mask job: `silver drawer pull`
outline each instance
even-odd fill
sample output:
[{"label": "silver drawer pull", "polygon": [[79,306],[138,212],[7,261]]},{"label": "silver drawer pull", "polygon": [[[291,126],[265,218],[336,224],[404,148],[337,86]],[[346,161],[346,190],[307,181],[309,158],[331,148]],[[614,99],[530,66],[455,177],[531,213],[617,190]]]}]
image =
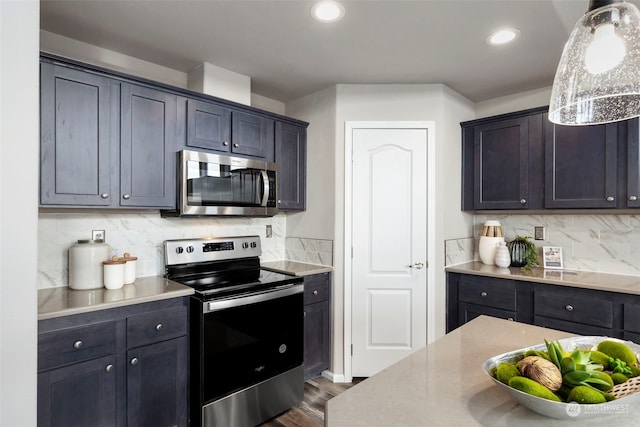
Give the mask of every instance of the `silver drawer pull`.
[{"label": "silver drawer pull", "polygon": [[511,317],[507,317],[509,318],[506,320],[513,321],[515,320]]},{"label": "silver drawer pull", "polygon": [[113,371],[113,367],[114,368],[112,364],[110,364],[105,367],[105,371],[109,373]]},{"label": "silver drawer pull", "polygon": [[156,331],[160,331],[163,330],[164,327],[162,323],[160,323],[156,325],[156,328],[155,326]]},{"label": "silver drawer pull", "polygon": [[134,366],[138,364],[139,362],[138,358],[136,357],[135,357],[131,359],[130,364]]},{"label": "silver drawer pull", "polygon": [[629,196],[629,201],[637,201],[637,196],[631,195],[633,196]]},{"label": "silver drawer pull", "polygon": [[124,194],[123,197],[123,199],[127,200],[130,199],[130,194]]},{"label": "silver drawer pull", "polygon": [[106,199],[110,196],[109,195],[108,193],[102,193],[101,196],[101,198]]},{"label": "silver drawer pull", "polygon": [[221,144],[224,146],[228,146],[229,145],[228,141],[225,141]]},{"label": "silver drawer pull", "polygon": [[81,340],[77,340],[79,341],[74,342],[73,346],[75,350],[76,349],[81,349],[83,345],[83,342]]},{"label": "silver drawer pull", "polygon": [[234,147],[236,148],[240,146],[239,145],[238,143],[234,143],[233,146]]},{"label": "silver drawer pull", "polygon": [[482,291],[480,295],[482,296],[480,297],[484,297],[483,298],[488,296],[487,292]]},{"label": "silver drawer pull", "polygon": [[523,205],[527,203],[525,202],[527,202],[525,198],[523,198],[520,200],[520,204],[524,204]]},{"label": "silver drawer pull", "polygon": [[615,200],[616,199],[612,196],[608,196],[606,199],[606,201],[611,202]]},{"label": "silver drawer pull", "polygon": [[574,309],[572,305],[566,305],[565,308],[565,310],[570,312],[574,310],[572,309]]},{"label": "silver drawer pull", "polygon": [[317,296],[318,295],[318,291],[316,290],[315,290],[312,292],[314,293],[312,294]]}]

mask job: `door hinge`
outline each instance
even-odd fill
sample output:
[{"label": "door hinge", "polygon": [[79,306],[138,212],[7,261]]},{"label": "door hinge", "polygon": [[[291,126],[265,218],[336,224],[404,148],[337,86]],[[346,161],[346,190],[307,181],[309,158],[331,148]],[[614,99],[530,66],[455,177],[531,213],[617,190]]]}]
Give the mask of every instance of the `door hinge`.
[{"label": "door hinge", "polygon": [[353,260],[353,245],[351,248],[351,257]]},{"label": "door hinge", "polygon": [[351,356],[353,356],[353,344],[350,345]]}]

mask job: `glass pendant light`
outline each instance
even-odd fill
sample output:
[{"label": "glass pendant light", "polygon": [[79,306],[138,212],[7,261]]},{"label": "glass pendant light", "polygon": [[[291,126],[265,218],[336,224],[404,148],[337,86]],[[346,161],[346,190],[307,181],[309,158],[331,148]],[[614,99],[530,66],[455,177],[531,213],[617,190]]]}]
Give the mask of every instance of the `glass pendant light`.
[{"label": "glass pendant light", "polygon": [[634,5],[620,0],[591,0],[589,10],[576,24],[565,46],[554,80],[549,109],[549,120],[554,123],[565,125],[588,125],[612,122],[640,116],[640,13]]}]

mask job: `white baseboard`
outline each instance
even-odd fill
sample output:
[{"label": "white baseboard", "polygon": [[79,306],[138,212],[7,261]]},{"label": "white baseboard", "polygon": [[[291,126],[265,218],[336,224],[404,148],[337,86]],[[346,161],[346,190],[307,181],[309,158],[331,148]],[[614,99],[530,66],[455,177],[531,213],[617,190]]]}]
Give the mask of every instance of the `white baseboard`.
[{"label": "white baseboard", "polygon": [[346,383],[345,376],[342,374],[335,374],[328,370],[324,370],[321,375],[329,380],[334,383]]}]

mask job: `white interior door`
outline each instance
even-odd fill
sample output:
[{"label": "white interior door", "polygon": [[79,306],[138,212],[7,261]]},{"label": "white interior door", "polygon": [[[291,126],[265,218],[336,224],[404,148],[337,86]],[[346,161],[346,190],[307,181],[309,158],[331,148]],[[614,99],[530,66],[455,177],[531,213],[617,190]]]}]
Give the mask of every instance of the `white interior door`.
[{"label": "white interior door", "polygon": [[384,129],[352,129],[352,267],[351,325],[352,329],[352,377],[370,376],[426,345],[427,334],[427,129],[402,128]]}]

